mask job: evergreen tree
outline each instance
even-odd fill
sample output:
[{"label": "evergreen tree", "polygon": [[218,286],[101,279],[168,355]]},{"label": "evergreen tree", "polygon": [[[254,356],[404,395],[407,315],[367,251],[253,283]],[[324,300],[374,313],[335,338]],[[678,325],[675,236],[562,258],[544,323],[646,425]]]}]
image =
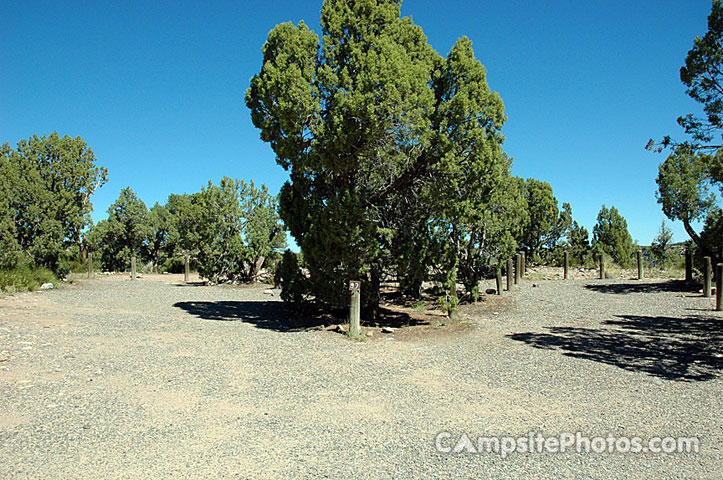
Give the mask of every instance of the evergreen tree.
[{"label": "evergreen tree", "polygon": [[117,200],[108,209],[108,218],[99,222],[87,235],[86,241],[91,251],[95,252],[104,269],[111,271],[124,271],[130,267],[130,260],[132,256],[136,256],[138,262],[145,261],[143,255],[147,250],[152,234],[152,229],[149,212],[145,204],[130,188],[130,186],[122,189]]},{"label": "evergreen tree", "polygon": [[51,268],[57,273],[65,273],[69,256],[79,256],[83,229],[90,224],[90,213],[92,209],[90,197],[94,191],[105,183],[107,175],[105,168],[97,165],[93,152],[80,137],[73,138],[54,133],[39,138],[36,134],[27,140],[20,140],[15,151],[6,144],[0,149],[0,170],[2,170],[0,210],[0,234],[9,239],[0,246],[0,259],[8,266],[24,257],[31,263]]},{"label": "evergreen tree", "polygon": [[672,231],[666,224],[664,220],[662,220],[658,235],[653,240],[651,244],[651,252],[655,260],[656,264],[663,268],[669,266],[671,259],[671,253],[670,248],[673,235]]},{"label": "evergreen tree", "polygon": [[626,220],[620,215],[617,209],[613,205],[609,210],[604,204],[597,217],[597,222],[593,229],[593,239],[592,244],[596,252],[607,254],[617,263],[626,269],[632,265],[632,257],[634,250],[633,240],[628,231]]},{"label": "evergreen tree", "polygon": [[[481,221],[473,211],[488,204],[510,166],[502,154],[500,128],[505,119],[504,107],[498,95],[488,89],[483,66],[474,57],[469,39],[460,39],[446,58],[440,57],[429,45],[421,29],[408,18],[400,18],[400,2],[389,0],[325,1],[321,11],[322,40],[302,24],[281,24],[271,31],[263,50],[263,68],[253,79],[245,97],[254,123],[276,154],[278,163],[290,171],[290,181],[281,189],[280,214],[303,253],[309,276],[307,285],[318,302],[340,306],[347,304],[347,281],[362,279],[362,298],[373,315],[379,302],[379,287],[392,252],[406,252],[396,266],[412,290],[417,289],[426,267],[408,269],[434,260],[445,265],[451,298],[456,298],[456,279],[463,243],[477,243]],[[421,214],[426,220],[414,222],[410,217]]]}]

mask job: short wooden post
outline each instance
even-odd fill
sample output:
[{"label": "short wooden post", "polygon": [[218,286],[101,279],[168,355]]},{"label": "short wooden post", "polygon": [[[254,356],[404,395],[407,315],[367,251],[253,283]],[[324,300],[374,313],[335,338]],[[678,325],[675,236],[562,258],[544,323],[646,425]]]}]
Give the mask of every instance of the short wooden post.
[{"label": "short wooden post", "polygon": [[512,290],[513,278],[513,260],[508,258],[507,263],[506,275],[507,279],[507,290],[510,291]]},{"label": "short wooden post", "polygon": [[351,299],[349,323],[349,335],[352,337],[358,337],[360,334],[360,291],[361,281],[350,281],[349,286],[351,293]]},{"label": "short wooden post", "polygon": [[87,278],[89,279],[93,278],[93,272],[92,253],[88,251],[87,264]]},{"label": "short wooden post", "polygon": [[131,258],[131,280],[136,280],[136,258],[137,257],[133,256]]},{"label": "short wooden post", "polygon": [[711,257],[707,256],[704,259],[704,274],[703,297],[711,297],[711,284],[712,268]]},{"label": "short wooden post", "polygon": [[184,259],[184,283],[189,283],[189,256],[185,254]]},{"label": "short wooden post", "polygon": [[687,282],[691,282],[692,280],[692,252],[689,250],[687,250],[685,256],[685,281]]},{"label": "short wooden post", "polygon": [[643,274],[642,255],[642,251],[638,249],[637,254],[637,260],[638,276],[638,280],[642,280],[643,278]]},{"label": "short wooden post", "polygon": [[497,268],[496,275],[496,294],[498,295],[502,295],[502,262],[500,261]]},{"label": "short wooden post", "polygon": [[719,311],[723,310],[723,263],[718,263],[716,267],[716,310]]},{"label": "short wooden post", "polygon": [[599,278],[604,280],[605,276],[605,272],[604,255],[600,253],[599,260]]},{"label": "short wooden post", "polygon": [[522,251],[521,252],[521,278],[525,278],[524,277],[526,273],[526,254],[524,250]]},{"label": "short wooden post", "polygon": [[566,250],[564,253],[564,259],[563,270],[564,268],[563,275],[563,279],[566,280],[568,279],[569,261],[569,254]]},{"label": "short wooden post", "polygon": [[514,280],[514,284],[519,284],[520,279],[521,261],[521,256],[519,253],[515,255],[515,259]]}]

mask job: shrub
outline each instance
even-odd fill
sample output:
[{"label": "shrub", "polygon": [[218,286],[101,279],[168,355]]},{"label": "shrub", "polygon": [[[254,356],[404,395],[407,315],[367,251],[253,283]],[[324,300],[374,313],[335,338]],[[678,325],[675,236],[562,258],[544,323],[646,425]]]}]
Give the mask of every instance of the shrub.
[{"label": "shrub", "polygon": [[0,289],[7,292],[24,291],[32,291],[37,290],[43,283],[52,283],[56,285],[59,283],[57,278],[50,269],[43,267],[32,267],[26,264],[20,264],[11,269],[4,269],[0,270]]},{"label": "shrub", "polygon": [[308,289],[307,280],[302,271],[299,259],[299,255],[287,249],[283,255],[282,259],[274,277],[275,283],[282,288],[281,297],[284,302],[293,309],[299,309],[304,303]]}]

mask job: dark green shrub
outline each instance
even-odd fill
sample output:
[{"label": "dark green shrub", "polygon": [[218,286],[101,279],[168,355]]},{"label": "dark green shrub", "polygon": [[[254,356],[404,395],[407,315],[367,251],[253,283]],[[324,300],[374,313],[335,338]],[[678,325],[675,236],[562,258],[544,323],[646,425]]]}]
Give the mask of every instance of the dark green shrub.
[{"label": "dark green shrub", "polygon": [[294,309],[299,309],[305,301],[308,290],[307,280],[302,270],[299,260],[298,255],[290,250],[286,250],[284,254],[274,277],[276,285],[282,287],[281,298],[287,305]]},{"label": "dark green shrub", "polygon": [[59,283],[57,278],[50,269],[43,267],[33,267],[22,262],[12,269],[4,269],[0,270],[0,289],[6,292],[27,291],[33,291],[38,289],[44,283],[52,283],[56,285]]}]

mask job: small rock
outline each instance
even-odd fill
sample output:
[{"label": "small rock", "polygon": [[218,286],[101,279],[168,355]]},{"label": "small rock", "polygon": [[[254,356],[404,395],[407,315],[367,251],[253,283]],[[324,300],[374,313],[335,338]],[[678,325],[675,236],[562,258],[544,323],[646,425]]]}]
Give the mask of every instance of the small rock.
[{"label": "small rock", "polygon": [[373,331],[369,330],[371,331],[367,331],[366,334],[367,337],[373,337]]},{"label": "small rock", "polygon": [[143,275],[141,274],[137,274],[136,277],[138,279],[142,279],[143,277]]},{"label": "small rock", "polygon": [[532,287],[535,288],[539,286],[537,284],[533,284]]},{"label": "small rock", "polygon": [[264,294],[274,296],[274,293],[272,289],[266,289],[265,291],[264,289]]},{"label": "small rock", "polygon": [[49,283],[43,283],[40,288],[43,290],[49,290],[54,288],[54,286],[53,284],[48,282]]},{"label": "small rock", "polygon": [[390,334],[395,332],[395,329],[391,327],[382,327],[381,331],[382,333],[386,333]]},{"label": "small rock", "polygon": [[496,289],[493,289],[491,288],[486,290],[486,294],[490,295],[494,295],[496,293]]}]

